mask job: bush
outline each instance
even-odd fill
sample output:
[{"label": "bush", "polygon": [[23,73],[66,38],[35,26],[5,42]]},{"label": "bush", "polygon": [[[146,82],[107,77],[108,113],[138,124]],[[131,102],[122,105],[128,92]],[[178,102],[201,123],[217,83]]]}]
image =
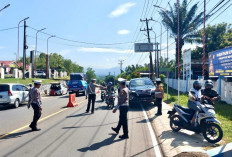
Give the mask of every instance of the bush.
[{"label": "bush", "polygon": [[166,83],[165,82],[164,80],[166,76],[163,74],[161,74],[159,75],[162,82],[162,83]]}]

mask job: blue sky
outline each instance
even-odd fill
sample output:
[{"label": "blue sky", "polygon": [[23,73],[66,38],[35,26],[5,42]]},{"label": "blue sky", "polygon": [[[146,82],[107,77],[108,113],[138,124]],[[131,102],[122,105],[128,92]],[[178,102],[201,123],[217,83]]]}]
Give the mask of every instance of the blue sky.
[{"label": "blue sky", "polygon": [[[161,20],[156,8],[155,10],[150,4],[156,4],[166,8],[168,0],[96,0],[38,0],[0,0],[0,9],[10,2],[11,6],[0,13],[0,30],[7,28],[16,27],[19,21],[26,17],[30,17],[27,22],[27,25],[36,29],[47,28],[44,32],[72,40],[79,41],[84,41],[90,43],[117,43],[134,42],[136,38],[140,42],[147,41],[144,32],[139,32],[139,27],[143,28],[145,25],[139,22],[140,18],[151,17],[159,21]],[[105,45],[95,45],[72,42],[61,40],[57,38],[53,38],[49,40],[49,52],[52,53],[56,52],[61,54],[66,58],[68,58],[85,67],[89,67],[105,69],[119,66],[118,65],[118,59],[125,59],[124,67],[127,65],[136,63],[143,64],[149,61],[147,53],[133,53],[133,44]],[[0,60],[13,60],[16,58],[15,54],[17,51],[17,29],[14,29],[6,31],[0,31]],[[36,32],[30,28],[27,28],[27,43],[29,47],[27,53],[29,56],[29,50],[34,49],[35,43],[35,36]],[[223,22],[232,23],[230,18],[231,13],[230,8],[220,16],[214,20],[211,24]],[[46,52],[46,43],[47,35],[40,33],[38,37],[38,51]],[[150,25],[157,34],[158,36],[160,33],[160,27],[157,23],[151,22]],[[20,56],[22,56],[23,29],[20,27]],[[210,0],[207,6],[209,10],[218,2]],[[170,47],[170,54],[171,58],[174,58],[174,54],[175,44]],[[162,47],[166,47],[166,34],[164,34]],[[190,48],[195,47],[195,45],[186,44],[184,48]],[[200,1],[192,0],[189,6]],[[199,8],[199,13],[203,8],[203,4]],[[173,39],[169,39],[169,43],[173,43]],[[164,50],[163,55],[166,56],[166,50]],[[151,32],[152,39],[155,35]],[[175,1],[171,0],[171,4]],[[216,14],[212,19],[218,15]]]}]

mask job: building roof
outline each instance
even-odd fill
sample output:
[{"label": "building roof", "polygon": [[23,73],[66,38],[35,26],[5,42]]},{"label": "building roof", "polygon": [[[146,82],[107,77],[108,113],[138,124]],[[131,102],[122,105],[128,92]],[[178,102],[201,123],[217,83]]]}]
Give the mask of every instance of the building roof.
[{"label": "building roof", "polygon": [[[16,64],[15,61],[0,61],[0,66],[2,63],[4,67],[10,67],[11,64]],[[21,66],[22,68],[23,64],[22,62],[18,62],[17,64],[20,68]],[[30,67],[28,66],[30,65],[26,65],[26,68]]]}]

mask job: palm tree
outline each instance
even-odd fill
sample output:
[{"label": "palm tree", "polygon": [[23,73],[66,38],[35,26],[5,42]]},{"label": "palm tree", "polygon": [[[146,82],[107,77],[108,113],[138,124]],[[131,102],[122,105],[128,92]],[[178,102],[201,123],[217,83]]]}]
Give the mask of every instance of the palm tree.
[{"label": "palm tree", "polygon": [[[202,12],[197,15],[196,16],[196,12],[198,8],[198,3],[194,4],[188,11],[188,0],[183,0],[179,10],[180,16],[179,23],[180,27],[179,31],[180,39],[179,37],[180,47],[180,52],[182,52],[182,48],[185,42],[189,42],[192,43],[196,37],[197,33],[196,34],[198,28],[203,22],[203,12]],[[174,3],[173,8],[169,3],[170,11],[167,10],[167,14],[163,9],[160,13],[162,20],[163,25],[170,30],[171,30],[170,36],[175,39],[176,45],[176,65],[178,61],[178,43],[177,39],[178,29],[178,12],[177,3]],[[181,54],[180,56],[180,61],[181,59]],[[168,17],[167,15],[168,13]]]}]

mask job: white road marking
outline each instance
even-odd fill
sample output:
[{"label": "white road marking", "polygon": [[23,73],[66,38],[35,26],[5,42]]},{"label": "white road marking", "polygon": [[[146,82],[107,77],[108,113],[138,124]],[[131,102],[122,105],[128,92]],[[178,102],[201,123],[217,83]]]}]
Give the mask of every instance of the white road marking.
[{"label": "white road marking", "polygon": [[162,157],[162,156],[158,143],[156,138],[155,133],[152,128],[151,124],[147,116],[146,112],[143,107],[144,106],[141,106],[143,110],[144,116],[146,120],[146,122],[148,126],[148,127],[151,137],[154,148],[155,153],[156,157]]}]

